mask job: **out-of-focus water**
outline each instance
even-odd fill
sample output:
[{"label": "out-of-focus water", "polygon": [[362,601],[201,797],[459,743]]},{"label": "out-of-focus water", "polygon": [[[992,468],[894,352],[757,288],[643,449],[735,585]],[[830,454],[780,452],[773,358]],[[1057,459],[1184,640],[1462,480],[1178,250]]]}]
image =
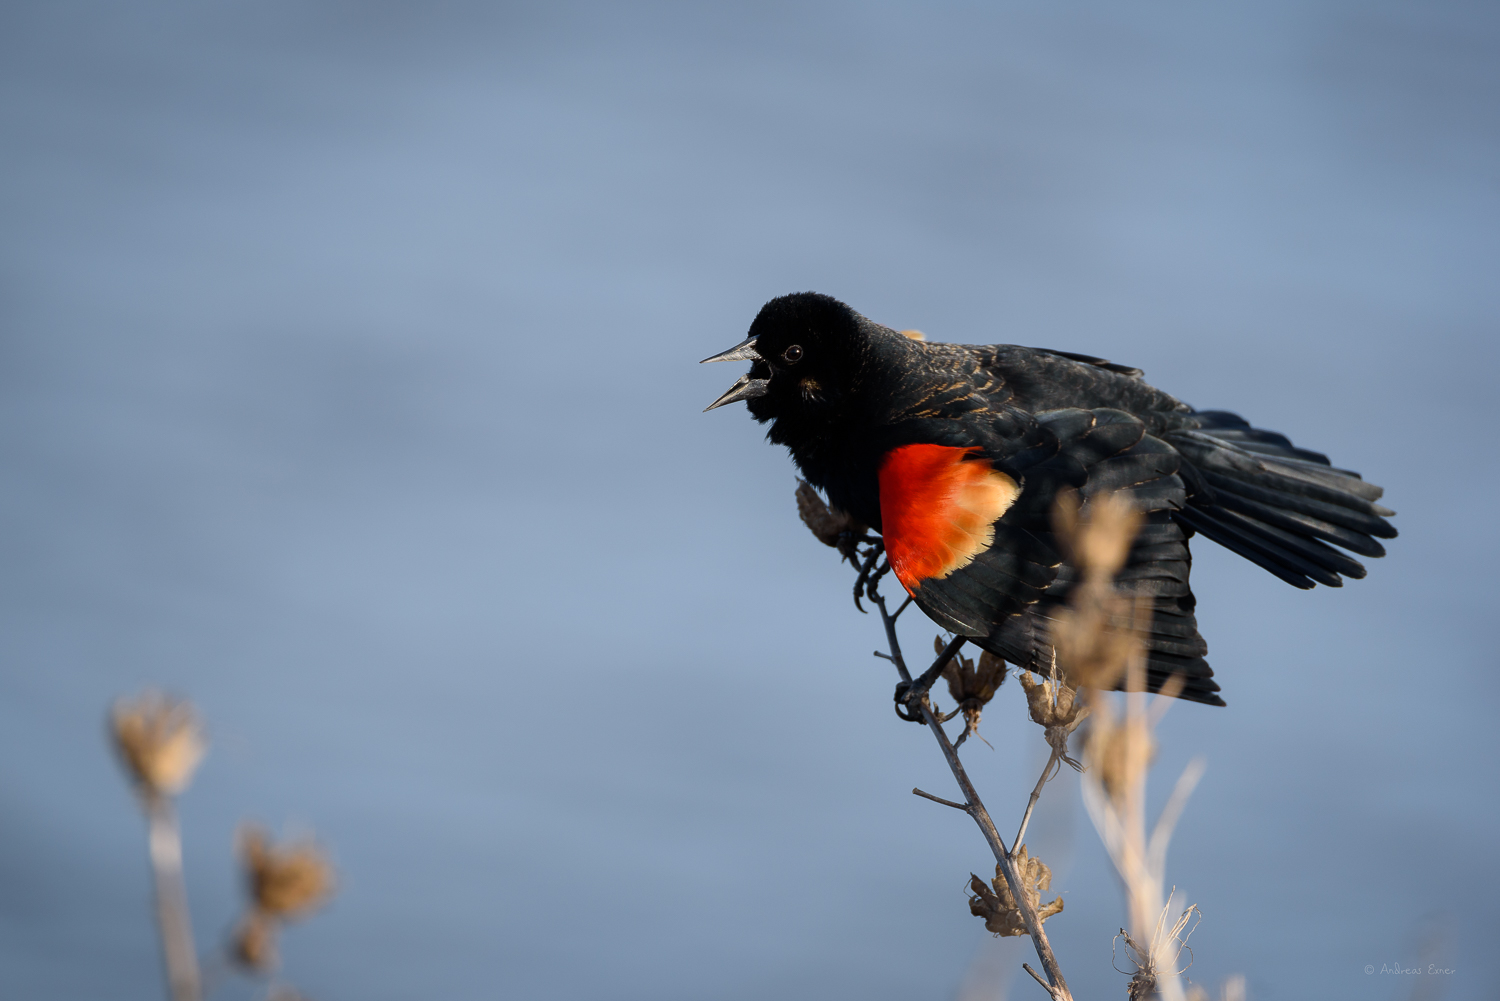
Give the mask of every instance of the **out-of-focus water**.
[{"label": "out-of-focus water", "polygon": [[[11,4],[0,20],[0,454],[4,457],[0,727],[0,996],[160,998],[141,823],[101,734],[110,699],[155,684],[192,696],[209,719],[215,747],[182,804],[191,905],[205,949],[225,936],[239,902],[230,838],[241,817],[316,830],[336,851],[343,885],[334,904],[285,937],[285,976],[314,998],[905,998],[997,995],[1011,968],[967,911],[962,883],[990,866],[973,825],[907,790],[952,791],[928,733],[894,720],[877,624],[850,607],[850,574],[795,521],[792,467],[738,408],[700,415],[734,374],[694,362],[737,341],[764,299],[808,287],[840,296],[875,319],[945,340],[1040,344],[1114,357],[1191,403],[1239,410],[1387,486],[1403,534],[1365,582],[1303,594],[1205,543],[1194,568],[1202,623],[1230,708],[1174,707],[1163,726],[1158,795],[1193,753],[1210,765],[1175,839],[1168,871],[1204,912],[1191,976],[1211,987],[1243,971],[1253,998],[1409,997],[1416,978],[1363,971],[1422,963],[1435,928],[1449,998],[1491,998],[1500,983],[1495,643],[1494,392],[1500,209],[1500,17],[1481,4],[550,4]],[[1073,785],[1051,791],[1031,847],[1056,862],[1067,910],[1048,925],[1078,997],[1123,996],[1108,950],[1124,912]],[[1036,735],[1008,685],[969,758],[997,814],[1017,814],[1034,778]],[[907,644],[923,650],[931,631],[909,619]]]}]

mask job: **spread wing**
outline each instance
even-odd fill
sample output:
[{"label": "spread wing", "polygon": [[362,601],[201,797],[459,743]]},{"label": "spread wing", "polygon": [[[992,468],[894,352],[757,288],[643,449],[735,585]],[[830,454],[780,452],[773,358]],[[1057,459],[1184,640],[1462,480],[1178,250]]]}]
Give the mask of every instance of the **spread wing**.
[{"label": "spread wing", "polygon": [[[1156,691],[1174,673],[1185,678],[1184,698],[1221,705],[1193,614],[1186,534],[1171,516],[1185,505],[1186,489],[1177,472],[1181,458],[1171,446],[1147,433],[1143,422],[1120,410],[1060,410],[1034,415],[1010,415],[1003,434],[966,420],[973,443],[966,446],[953,439],[958,422],[946,422],[947,442],[901,445],[887,453],[880,470],[883,533],[894,572],[919,606],[936,622],[1023,667],[1039,670],[1051,660],[1050,613],[1066,600],[1079,577],[1063,558],[1051,528],[1051,510],[1059,490],[1072,487],[1086,499],[1102,491],[1126,490],[1147,517],[1118,581],[1121,589],[1150,597],[1156,610],[1149,639],[1148,683]],[[998,511],[998,521],[982,524]]]},{"label": "spread wing", "polygon": [[1341,586],[1343,577],[1362,578],[1367,573],[1361,563],[1333,546],[1371,558],[1385,555],[1379,540],[1397,537],[1396,529],[1385,519],[1395,513],[1376,503],[1384,491],[1351,472],[1332,467],[1326,455],[1298,447],[1281,434],[1255,428],[1238,415],[1222,411],[1197,411],[1142,381],[1138,370],[1081,354],[1005,345],[978,347],[933,345],[945,354],[967,354],[986,382],[988,396],[1024,410],[1107,407],[1124,410],[1145,423],[1148,432],[1171,445],[1183,458],[1179,472],[1187,487],[1186,503],[1175,517],[1189,532],[1202,534],[1296,587]]}]

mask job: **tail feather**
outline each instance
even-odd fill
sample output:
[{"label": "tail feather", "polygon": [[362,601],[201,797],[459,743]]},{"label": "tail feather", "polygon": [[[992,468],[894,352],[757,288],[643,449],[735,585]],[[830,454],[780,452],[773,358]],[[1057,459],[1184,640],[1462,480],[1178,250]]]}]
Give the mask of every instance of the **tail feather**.
[{"label": "tail feather", "polygon": [[1342,579],[1335,573],[1331,572],[1281,545],[1268,534],[1258,531],[1255,524],[1236,524],[1232,513],[1219,508],[1212,513],[1202,509],[1191,508],[1182,514],[1182,519],[1201,534],[1259,565],[1295,587],[1309,589],[1319,582],[1332,587],[1342,586]]},{"label": "tail feather", "polygon": [[1286,489],[1288,481],[1275,471],[1269,471],[1253,478],[1249,475],[1226,475],[1213,471],[1204,470],[1203,477],[1217,492],[1229,493],[1350,529],[1358,533],[1385,538],[1394,537],[1396,529],[1373,511],[1374,505],[1360,498],[1328,492],[1327,496],[1339,497],[1338,501],[1317,498],[1306,493]]},{"label": "tail feather", "polygon": [[1195,486],[1185,509],[1176,515],[1183,524],[1248,559],[1295,587],[1342,586],[1342,575],[1357,579],[1367,574],[1363,564],[1326,544],[1331,543],[1363,556],[1380,557],[1386,552],[1376,538],[1394,538],[1398,533],[1385,518],[1394,513],[1374,502],[1384,493],[1380,487],[1364,482],[1357,473],[1332,467],[1325,455],[1296,447],[1284,435],[1251,427],[1244,419],[1222,410],[1195,413],[1202,427],[1168,432],[1167,437],[1185,459],[1184,479]]},{"label": "tail feather", "polygon": [[[1335,543],[1361,555],[1377,558],[1385,555],[1384,547],[1369,536],[1355,530],[1323,521],[1304,513],[1277,507],[1272,503],[1263,503],[1239,493],[1226,490],[1215,494],[1220,507],[1239,512],[1265,523],[1278,526],[1288,531]],[[1338,570],[1356,577],[1364,577],[1364,567],[1356,561],[1349,559],[1351,570]]]}]

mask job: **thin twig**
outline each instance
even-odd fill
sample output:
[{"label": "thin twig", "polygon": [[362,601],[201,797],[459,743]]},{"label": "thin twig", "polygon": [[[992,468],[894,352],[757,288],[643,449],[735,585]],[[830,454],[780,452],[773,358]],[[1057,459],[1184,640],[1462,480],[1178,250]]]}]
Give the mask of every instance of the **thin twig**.
[{"label": "thin twig", "polygon": [[[1048,978],[1048,992],[1057,1001],[1072,1001],[1072,997],[1052,950],[1045,931],[1001,836],[959,759],[953,744],[942,728],[927,696],[923,692],[917,701],[917,707],[935,738],[969,806],[966,811],[973,818],[988,842],[997,861],[997,867],[1004,876]],[[879,610],[891,650],[891,658],[903,681],[910,683],[911,677],[901,654],[893,617],[888,612],[884,597],[878,593],[866,593]],[[933,667],[938,672],[961,646],[961,636],[945,650],[945,656]]]},{"label": "thin twig", "polygon": [[1019,846],[1022,842],[1034,808],[1044,787],[1051,777],[1052,768],[1058,764],[1061,753],[1054,748],[1031,794],[1017,834],[1012,844]]},{"label": "thin twig", "polygon": [[965,812],[969,812],[970,808],[967,804],[961,804],[936,796],[914,787],[912,791],[915,795],[925,798],[934,802],[960,810]]},{"label": "thin twig", "polygon": [[1029,964],[1023,962],[1022,966],[1048,993],[1052,997],[1057,998],[1058,994],[1051,985],[1039,975],[1036,972]]},{"label": "thin twig", "polygon": [[[895,616],[888,614],[886,607],[884,596],[877,593],[871,597],[872,602],[879,608],[886,633],[890,653],[886,658],[892,662],[898,671],[901,680],[909,683],[912,679],[906,666],[901,651],[898,637],[895,628]],[[906,602],[900,607],[905,608]]]}]

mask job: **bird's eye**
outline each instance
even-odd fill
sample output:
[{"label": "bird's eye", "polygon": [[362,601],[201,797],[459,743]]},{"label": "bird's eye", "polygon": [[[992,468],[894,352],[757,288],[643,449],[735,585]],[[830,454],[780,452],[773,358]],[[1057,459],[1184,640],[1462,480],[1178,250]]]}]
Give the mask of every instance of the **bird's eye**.
[{"label": "bird's eye", "polygon": [[793,344],[785,349],[782,355],[783,360],[790,364],[794,364],[802,359],[804,352],[800,345]]}]

